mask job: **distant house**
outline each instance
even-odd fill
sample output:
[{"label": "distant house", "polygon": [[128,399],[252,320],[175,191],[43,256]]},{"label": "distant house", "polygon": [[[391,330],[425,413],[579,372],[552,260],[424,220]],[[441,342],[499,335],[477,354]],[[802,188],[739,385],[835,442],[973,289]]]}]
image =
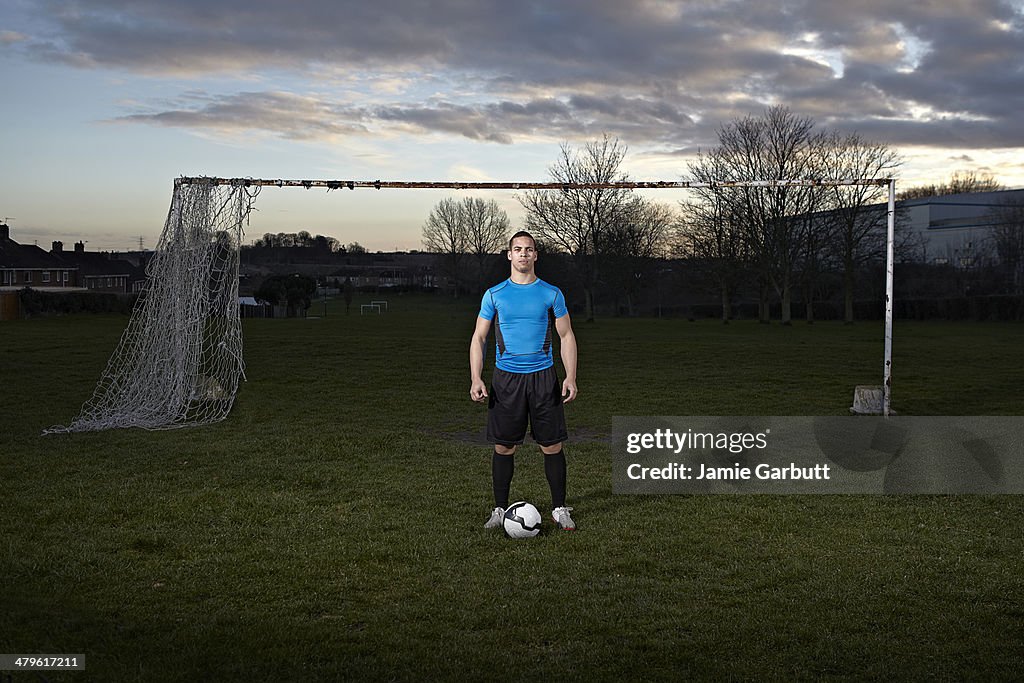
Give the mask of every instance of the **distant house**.
[{"label": "distant house", "polygon": [[145,280],[144,270],[126,260],[116,258],[104,253],[85,251],[84,242],[76,242],[73,252],[64,252],[62,242],[56,241],[52,243],[51,255],[65,263],[72,264],[78,269],[80,286],[91,291],[106,292],[123,294],[139,291]]},{"label": "distant house", "polygon": [[435,255],[423,253],[407,254],[368,255],[329,273],[328,279],[342,281],[348,277],[355,287],[398,288],[411,287],[429,289],[438,286],[437,277],[434,270]]},{"label": "distant house", "polygon": [[91,291],[124,294],[140,291],[146,279],[145,269],[128,261],[97,252],[86,252],[84,242],[77,243],[73,252],[64,251],[62,242],[54,241],[50,253],[37,246],[20,244],[11,238],[8,224],[0,224],[0,320],[16,319],[20,314],[19,291],[27,288],[46,291],[86,292]]},{"label": "distant house", "polygon": [[36,289],[75,288],[81,287],[79,279],[79,270],[76,265],[57,258],[35,245],[22,245],[11,239],[9,225],[0,223],[0,289],[16,290],[28,287]]}]

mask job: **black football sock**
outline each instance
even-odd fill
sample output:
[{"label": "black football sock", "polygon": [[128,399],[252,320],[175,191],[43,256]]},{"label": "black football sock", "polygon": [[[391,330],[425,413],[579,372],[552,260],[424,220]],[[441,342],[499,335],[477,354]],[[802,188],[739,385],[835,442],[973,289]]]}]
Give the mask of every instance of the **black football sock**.
[{"label": "black football sock", "polygon": [[508,508],[510,486],[514,472],[514,455],[504,455],[500,454],[495,451],[492,457],[492,477],[495,505],[504,509]]},{"label": "black football sock", "polygon": [[545,468],[545,472],[551,493],[553,508],[563,507],[565,504],[566,492],[566,461],[563,449],[553,454],[545,454],[544,458]]}]

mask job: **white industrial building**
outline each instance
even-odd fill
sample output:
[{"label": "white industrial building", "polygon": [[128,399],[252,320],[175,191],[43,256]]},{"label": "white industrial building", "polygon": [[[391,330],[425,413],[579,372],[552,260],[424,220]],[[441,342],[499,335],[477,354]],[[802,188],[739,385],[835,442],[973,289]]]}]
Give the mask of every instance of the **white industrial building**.
[{"label": "white industrial building", "polygon": [[902,224],[923,237],[923,260],[928,263],[945,264],[966,268],[979,265],[979,259],[996,256],[992,239],[992,227],[1003,219],[999,214],[1000,207],[1015,206],[1024,207],[1024,189],[1001,191],[955,194],[897,201],[897,213]]}]

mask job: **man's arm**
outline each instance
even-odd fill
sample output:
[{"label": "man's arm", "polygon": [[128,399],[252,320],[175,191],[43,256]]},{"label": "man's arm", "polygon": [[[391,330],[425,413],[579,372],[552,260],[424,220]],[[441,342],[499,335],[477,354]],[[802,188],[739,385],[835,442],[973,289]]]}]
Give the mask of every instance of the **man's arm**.
[{"label": "man's arm", "polygon": [[578,392],[576,384],[577,354],[577,347],[575,337],[571,325],[569,313],[555,320],[555,327],[560,339],[560,355],[566,374],[562,387],[563,403],[568,403],[575,399]]},{"label": "man's arm", "polygon": [[491,321],[478,316],[469,351],[471,382],[470,396],[472,400],[479,402],[485,401],[488,397],[486,386],[482,378],[484,355],[486,342],[491,325]]}]

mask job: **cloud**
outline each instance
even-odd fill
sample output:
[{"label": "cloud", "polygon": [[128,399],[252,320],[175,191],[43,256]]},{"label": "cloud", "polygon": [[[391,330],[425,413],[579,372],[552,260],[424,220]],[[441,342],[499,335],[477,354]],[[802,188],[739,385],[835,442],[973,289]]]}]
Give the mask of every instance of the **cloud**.
[{"label": "cloud", "polygon": [[[197,81],[251,78],[269,73],[284,75],[291,85],[274,90],[230,93],[129,113],[118,120],[217,130],[260,130],[291,139],[309,140],[395,131],[456,136],[504,145],[522,139],[576,138],[606,131],[621,135],[627,142],[680,151],[714,144],[716,128],[731,119],[780,102],[829,126],[857,130],[889,143],[995,148],[1024,144],[1016,122],[1024,100],[1024,17],[1013,0],[963,0],[895,4],[878,0],[772,0],[756,3],[728,0],[692,2],[597,0],[525,0],[521,2],[446,0],[434,2],[309,0],[301,4],[256,0],[240,4],[214,0],[41,0],[23,5],[24,24],[0,34],[0,42],[24,58]],[[313,84],[324,74],[353,74],[346,96],[318,91]]]},{"label": "cloud", "polygon": [[309,97],[303,97],[285,92],[244,92],[229,96],[209,96],[199,93],[188,95],[183,100],[192,103],[192,108],[177,108],[156,112],[129,114],[114,120],[122,122],[146,123],[170,127],[210,129],[228,132],[259,130],[273,133],[287,139],[298,140],[316,140],[365,133],[366,129],[359,121],[359,113],[332,105]]},{"label": "cloud", "polygon": [[7,45],[12,45],[25,42],[30,38],[27,35],[14,31],[5,30],[0,32],[0,44]]},{"label": "cloud", "polygon": [[228,132],[259,131],[287,139],[313,141],[393,131],[453,135],[478,141],[507,144],[526,139],[542,139],[554,141],[598,135],[606,131],[641,142],[658,142],[694,125],[687,114],[665,102],[618,96],[574,96],[565,101],[549,98],[521,102],[499,101],[474,104],[459,104],[437,99],[422,103],[400,103],[377,105],[356,105],[289,93],[274,92],[243,92],[231,95],[210,95],[202,92],[186,93],[176,101],[152,110],[138,111],[116,118],[110,122],[153,124],[163,126]]}]

